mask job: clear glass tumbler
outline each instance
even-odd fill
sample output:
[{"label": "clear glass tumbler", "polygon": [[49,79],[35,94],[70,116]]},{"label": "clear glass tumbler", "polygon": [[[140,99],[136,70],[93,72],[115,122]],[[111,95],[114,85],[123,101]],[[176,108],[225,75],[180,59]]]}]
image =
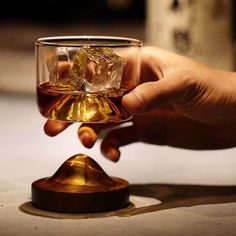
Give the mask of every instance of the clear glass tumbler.
[{"label": "clear glass tumbler", "polygon": [[60,37],[53,37],[39,38],[36,42],[37,76],[37,97],[38,107],[42,115],[48,119],[73,122],[95,122],[99,123],[110,122],[119,122],[127,120],[133,117],[122,106],[122,96],[137,86],[139,82],[140,62],[140,50],[142,45],[142,41],[135,39],[120,37],[96,36],[62,36]]}]

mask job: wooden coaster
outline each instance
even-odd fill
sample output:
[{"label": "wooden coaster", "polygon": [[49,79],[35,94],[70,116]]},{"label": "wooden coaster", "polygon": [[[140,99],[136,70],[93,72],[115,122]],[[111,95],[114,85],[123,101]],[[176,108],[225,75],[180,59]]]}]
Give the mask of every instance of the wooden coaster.
[{"label": "wooden coaster", "polygon": [[45,210],[58,212],[77,213],[109,211],[126,207],[129,203],[130,190],[129,183],[125,180],[114,177],[109,177],[99,165],[91,158],[83,154],[79,154],[74,156],[73,156],[63,163],[62,165],[52,177],[40,179],[32,183],[32,204],[36,207]]}]

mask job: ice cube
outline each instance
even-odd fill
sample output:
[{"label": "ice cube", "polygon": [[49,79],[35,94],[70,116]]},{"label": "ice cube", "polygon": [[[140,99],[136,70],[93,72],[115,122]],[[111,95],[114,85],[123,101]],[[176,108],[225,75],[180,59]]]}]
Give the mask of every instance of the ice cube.
[{"label": "ice cube", "polygon": [[71,81],[73,85],[77,90],[90,91],[101,91],[109,89],[119,89],[120,87],[123,71],[125,67],[126,63],[125,59],[119,56],[113,52],[111,48],[105,48],[83,47],[78,50],[72,67],[72,77],[73,82]]}]

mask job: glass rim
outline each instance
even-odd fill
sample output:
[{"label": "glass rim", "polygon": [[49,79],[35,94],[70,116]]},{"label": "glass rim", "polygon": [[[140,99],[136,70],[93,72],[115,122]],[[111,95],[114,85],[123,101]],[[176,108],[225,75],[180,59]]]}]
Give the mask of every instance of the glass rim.
[{"label": "glass rim", "polygon": [[[142,40],[137,39],[133,38],[116,36],[90,36],[85,35],[81,36],[61,36],[43,37],[39,38],[35,41],[35,45],[40,46],[64,47],[80,47],[84,46],[97,47],[121,47],[136,46],[141,47],[143,43]],[[102,42],[102,40],[107,41],[106,43]],[[94,42],[92,41],[96,41],[96,43]]]}]

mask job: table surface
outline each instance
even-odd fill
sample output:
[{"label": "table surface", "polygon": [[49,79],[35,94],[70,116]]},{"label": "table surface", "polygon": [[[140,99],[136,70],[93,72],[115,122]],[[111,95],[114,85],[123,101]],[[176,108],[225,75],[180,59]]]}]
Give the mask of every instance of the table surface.
[{"label": "table surface", "polygon": [[[101,156],[100,149],[100,139],[93,149],[86,149],[79,143],[76,133],[77,124],[70,127],[60,135],[53,138],[47,137],[43,132],[44,118],[39,115],[34,96],[19,96],[4,94],[0,94],[0,159],[0,235],[120,235],[216,235],[236,235],[236,149],[212,151],[195,151],[137,143],[120,148],[123,155],[118,163],[112,163]],[[109,175],[121,177],[127,180],[131,183],[132,194],[130,207],[118,211],[92,214],[63,214],[46,212],[35,209],[31,206],[31,183],[37,179],[52,175],[65,160],[76,153],[86,153],[97,161]]]}]

